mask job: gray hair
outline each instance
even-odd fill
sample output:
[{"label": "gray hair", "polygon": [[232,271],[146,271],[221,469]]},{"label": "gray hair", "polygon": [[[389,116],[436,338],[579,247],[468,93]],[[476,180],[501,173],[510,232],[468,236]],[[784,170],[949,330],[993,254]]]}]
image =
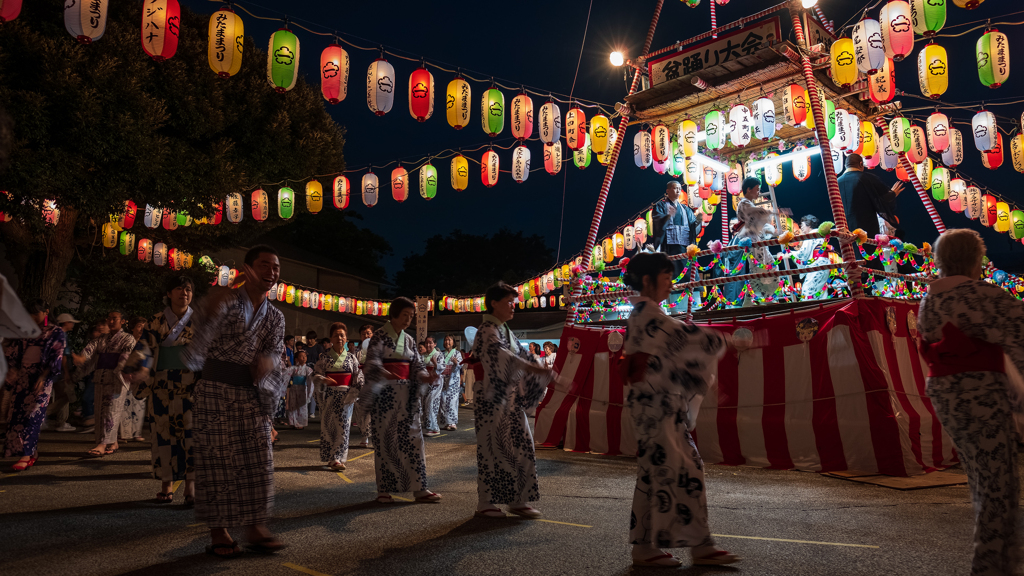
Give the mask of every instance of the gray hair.
[{"label": "gray hair", "polygon": [[953,229],[945,232],[936,239],[934,249],[934,259],[941,275],[945,277],[959,275],[970,276],[973,269],[981,263],[986,251],[986,247],[978,232],[971,229]]},{"label": "gray hair", "polygon": [[666,191],[667,190],[675,186],[679,186],[681,190],[683,188],[682,184],[679,181],[675,180],[671,180],[667,183],[666,187]]}]

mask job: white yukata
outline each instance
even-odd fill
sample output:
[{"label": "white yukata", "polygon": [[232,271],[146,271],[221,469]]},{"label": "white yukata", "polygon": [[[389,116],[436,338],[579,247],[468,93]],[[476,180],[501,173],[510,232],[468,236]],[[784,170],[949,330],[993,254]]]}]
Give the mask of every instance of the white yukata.
[{"label": "white yukata", "polygon": [[[823,256],[815,257],[814,252],[824,244],[824,238],[813,238],[801,241],[800,247],[796,254],[800,261],[800,265],[804,267],[810,267],[829,264],[829,259]],[[823,289],[831,272],[826,270],[808,273],[804,275],[801,290],[801,299],[805,300],[814,298],[816,294]]]},{"label": "white yukata", "polygon": [[637,479],[630,521],[630,542],[635,545],[652,545],[660,549],[714,545],[709,529],[703,463],[690,433],[695,426],[701,400],[716,382],[718,361],[726,352],[726,339],[721,333],[668,317],[658,304],[647,298],[633,298],[634,309],[628,321],[624,351],[629,372],[628,404],[638,443],[637,462]]},{"label": "white yukata", "polygon": [[431,409],[439,414],[440,426],[456,426],[458,422],[459,399],[461,390],[461,379],[463,355],[459,350],[454,348],[443,352],[445,368],[442,377],[442,388],[437,400],[437,407]]},{"label": "white yukata", "polygon": [[429,389],[424,401],[425,422],[424,425],[427,431],[439,431],[438,417],[443,389],[444,377],[443,373],[446,366],[442,352],[435,347],[430,353],[423,357],[423,361],[426,366],[434,370],[430,373],[434,376],[434,380],[429,384]]},{"label": "white yukata", "polygon": [[537,365],[536,357],[520,344],[507,326],[492,315],[484,314],[472,347],[472,354],[483,365],[484,379],[474,382],[474,401],[475,431],[477,440],[478,494],[480,503],[523,505],[540,499],[533,437],[526,414],[541,401],[552,378],[526,372],[527,365]]},{"label": "white yukata", "polygon": [[1018,466],[1018,430],[1016,422],[1022,414],[1022,383],[1009,375],[1014,367],[1018,374],[1024,374],[1024,304],[997,286],[962,276],[951,276],[932,283],[920,305],[918,327],[923,341],[922,352],[929,366],[926,391],[945,430],[951,437],[967,472],[975,514],[974,554],[971,574],[990,576],[1019,573],[1021,545],[1020,510],[1020,480]]},{"label": "white yukata", "polygon": [[[193,442],[196,489],[196,517],[212,528],[226,528],[267,524],[270,518],[274,492],[273,471],[272,418],[287,381],[281,363],[285,325],[283,314],[265,299],[255,309],[245,289],[241,288],[217,310],[197,319],[194,337],[183,353],[183,362],[191,371],[203,370],[194,392]],[[259,357],[273,361],[273,368],[258,381],[253,381],[250,368]]]},{"label": "white yukata", "polygon": [[[352,421],[354,426],[358,427],[363,438],[361,446],[365,447],[369,447],[371,443],[371,420],[369,411],[361,403],[356,402],[353,409]],[[365,381],[365,364],[369,339],[366,339],[366,344],[358,353],[358,366],[360,371],[364,373],[364,383]]]},{"label": "white yukata", "polygon": [[[744,238],[748,238],[754,243],[772,238],[776,232],[775,228],[770,224],[771,214],[767,209],[757,206],[747,198],[741,198],[737,205],[737,212],[738,218],[743,224],[742,228],[735,234],[735,239],[730,245],[737,243]],[[758,297],[763,298],[774,293],[778,285],[778,278],[752,279],[748,283]],[[775,261],[767,246],[751,248],[751,253],[758,264],[762,265]],[[759,271],[751,262],[746,273],[754,273]],[[744,306],[750,306],[753,300],[747,295],[744,301]]]},{"label": "white yukata", "polygon": [[348,453],[353,410],[353,406],[363,386],[364,378],[355,355],[343,350],[340,355],[331,348],[321,355],[315,366],[313,379],[323,388],[323,401],[321,405],[321,424],[320,461],[327,463],[336,462],[346,463]]},{"label": "white yukata", "polygon": [[[413,337],[403,331],[397,334],[389,321],[375,332],[369,343],[364,371],[365,382],[359,401],[370,414],[375,457],[375,470],[378,493],[427,491],[424,444],[421,425],[421,399],[425,390],[418,383],[420,375],[427,374]],[[398,375],[407,371],[407,377],[395,380],[386,370]]]},{"label": "white yukata", "polygon": [[285,395],[286,413],[289,425],[302,428],[308,426],[309,413],[308,408],[310,400],[314,395],[315,386],[311,377],[314,372],[313,368],[306,364],[285,368],[284,375],[288,382],[288,386]]},{"label": "white yukata", "polygon": [[128,359],[136,344],[135,340],[130,333],[120,330],[115,333],[105,335],[91,341],[82,352],[87,362],[95,356],[95,370],[93,374],[95,406],[95,435],[97,444],[117,444],[121,417],[125,404],[125,395],[128,390],[128,383],[122,373]]}]

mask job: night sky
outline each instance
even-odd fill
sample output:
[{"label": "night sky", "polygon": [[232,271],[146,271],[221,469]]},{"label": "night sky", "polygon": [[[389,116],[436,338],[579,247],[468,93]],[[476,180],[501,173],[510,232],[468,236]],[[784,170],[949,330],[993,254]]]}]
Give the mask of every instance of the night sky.
[{"label": "night sky", "polygon": [[[240,3],[260,17],[283,17],[282,8],[294,22],[322,32],[339,31],[361,46],[379,46],[449,68],[460,67],[473,77],[492,76],[507,86],[524,84],[532,89],[569,94],[586,25],[587,0],[496,2],[450,0],[443,2],[323,2],[307,1]],[[365,208],[357,191],[364,170],[348,173],[354,190],[350,206],[364,218],[360,224],[388,238],[396,253],[383,262],[390,275],[401,268],[401,258],[421,249],[424,239],[456,229],[481,235],[503,227],[542,235],[561,261],[582,250],[605,169],[595,159],[585,171],[577,169],[570,160],[557,177],[537,170],[521,185],[503,171],[498,186],[486,189],[480,182],[477,164],[471,164],[469,189],[459,193],[449,187],[449,159],[434,161],[440,181],[436,198],[428,202],[419,197],[414,186],[407,202],[396,204],[386,186],[393,166],[374,170],[383,185],[376,207]],[[348,99],[327,109],[347,131],[345,159],[349,169],[415,159],[450,148],[475,148],[488,142],[507,147],[513,142],[507,120],[500,136],[491,139],[480,129],[479,98],[488,85],[472,82],[473,108],[469,126],[458,132],[445,122],[444,90],[454,75],[435,69],[435,114],[422,124],[409,115],[406,95],[408,76],[420,64],[388,56],[398,78],[393,110],[377,118],[365,105],[365,70],[379,53],[345,46],[351,59]],[[621,69],[610,66],[607,55],[615,48],[635,57],[642,47],[655,3],[651,0],[594,1],[574,95],[611,106],[629,91]],[[950,56],[951,87],[941,100],[951,103],[1024,99],[1024,49],[1018,39],[1024,30],[1003,26],[1012,46],[1010,82],[994,91],[980,84],[974,62],[974,46],[983,29],[955,38],[938,38]],[[637,127],[629,128],[601,225],[601,238],[662,195],[668,177],[635,167],[630,148]],[[788,164],[782,184],[777,190],[780,206],[792,208],[795,218],[811,212],[823,220],[832,220],[820,162],[814,161],[811,179],[797,183]],[[651,49],[694,36],[711,28],[707,0],[693,10],[678,0],[666,0]],[[958,126],[966,135],[963,173],[1024,208],[1020,174],[1013,171],[1008,149],[1003,167],[994,172],[983,167],[967,128]],[[943,206],[937,208],[948,228],[969,226],[982,231],[992,258],[1001,268],[1019,271],[1024,265],[1024,247]],[[910,184],[899,199],[899,214],[909,242],[933,241],[937,233]],[[332,40],[292,27],[301,42],[300,67],[307,80],[318,85],[319,54]],[[972,12],[949,5],[947,26],[991,18],[996,21],[1017,4],[1006,0],[989,0]],[[720,26],[775,4],[777,0],[735,0],[717,9]],[[918,96],[916,53],[925,44],[919,41],[912,55],[897,65],[897,87]],[[839,25],[863,10],[861,2],[820,0],[823,11]],[[258,20],[239,10],[247,34],[263,47],[280,22]],[[989,108],[998,115],[1020,119],[1023,103]],[[967,110],[942,109],[953,121],[969,122],[978,107]],[[219,5],[198,0],[181,0],[197,12],[212,13]],[[544,167],[540,141],[530,142],[533,168]],[[704,239],[718,238],[720,226],[717,213]],[[904,109],[929,105],[923,99],[903,97]],[[511,167],[511,150],[498,150],[504,171]],[[887,183],[895,182],[895,174],[874,170]],[[787,12],[782,11],[783,35],[788,35]],[[922,127],[929,111],[915,112]],[[517,92],[505,90],[505,101],[509,104]],[[533,96],[535,111],[545,99]],[[1009,129],[1012,122],[1000,118],[1000,126]],[[483,151],[465,154],[478,160]],[[570,106],[560,103],[563,116]]]}]

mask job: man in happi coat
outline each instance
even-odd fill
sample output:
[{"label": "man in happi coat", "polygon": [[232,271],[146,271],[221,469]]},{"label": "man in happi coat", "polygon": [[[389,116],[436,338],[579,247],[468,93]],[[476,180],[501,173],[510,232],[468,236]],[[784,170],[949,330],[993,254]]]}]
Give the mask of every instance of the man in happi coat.
[{"label": "man in happi coat", "polygon": [[76,366],[84,366],[95,356],[97,361],[88,372],[92,372],[94,385],[95,411],[95,434],[97,445],[87,453],[95,457],[112,454],[118,449],[118,430],[125,399],[124,395],[128,389],[128,382],[122,373],[129,356],[135,347],[136,341],[130,333],[123,331],[124,322],[121,312],[116,310],[108,313],[107,322],[110,332],[89,343],[80,355],[73,355],[73,360]]},{"label": "man in happi coat", "polygon": [[272,416],[286,383],[281,365],[285,321],[282,313],[267,301],[267,292],[279,279],[280,265],[276,250],[267,246],[256,246],[246,253],[240,289],[212,291],[198,311],[197,333],[183,355],[187,368],[202,371],[194,395],[195,408],[193,433],[196,480],[196,515],[210,527],[212,543],[206,552],[221,557],[232,557],[242,553],[229,533],[229,528],[244,527],[249,549],[263,553],[273,553],[285,547],[267,529],[273,498]]}]

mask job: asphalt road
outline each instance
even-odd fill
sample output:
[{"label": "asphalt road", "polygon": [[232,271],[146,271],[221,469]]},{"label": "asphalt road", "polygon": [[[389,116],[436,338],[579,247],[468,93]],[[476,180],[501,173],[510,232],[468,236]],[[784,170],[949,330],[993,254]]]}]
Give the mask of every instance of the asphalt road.
[{"label": "asphalt road", "polygon": [[[443,503],[376,505],[372,450],[352,449],[348,470],[342,475],[323,469],[318,463],[318,423],[302,431],[283,430],[275,454],[277,495],[272,529],[291,547],[272,557],[248,553],[235,560],[219,560],[203,553],[209,533],[183,506],[180,487],[171,506],[153,502],[160,483],[148,477],[149,443],[124,444],[118,453],[101,459],[82,459],[82,454],[93,445],[91,435],[44,432],[37,466],[20,474],[10,472],[11,459],[0,470],[0,572],[6,576],[139,574],[144,576],[254,574],[297,576],[301,574],[438,575],[570,574],[587,576],[666,573],[665,569],[632,569],[626,536],[636,467],[632,459],[548,451],[538,452],[544,522],[513,517],[492,520],[473,518],[476,501],[475,444],[471,412],[463,409],[459,430],[427,441],[427,465],[431,488],[444,495]],[[690,568],[687,550],[676,551],[685,561],[683,569],[668,572],[809,575],[952,575],[969,573],[973,514],[965,486],[903,492],[799,472],[708,466],[707,484],[711,527],[720,545],[745,557],[736,568]]]}]

